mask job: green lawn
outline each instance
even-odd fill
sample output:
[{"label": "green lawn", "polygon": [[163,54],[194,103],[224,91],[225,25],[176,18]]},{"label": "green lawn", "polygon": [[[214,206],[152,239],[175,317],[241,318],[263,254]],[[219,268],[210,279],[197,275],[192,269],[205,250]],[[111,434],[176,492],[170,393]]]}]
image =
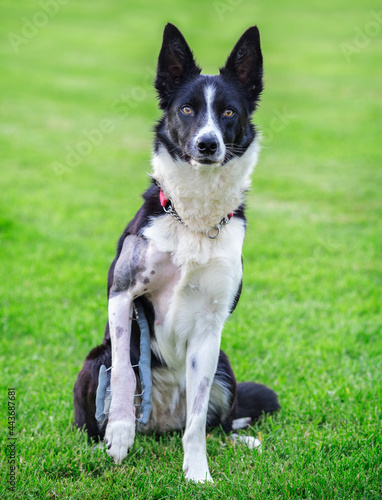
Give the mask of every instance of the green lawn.
[{"label": "green lawn", "polygon": [[[149,1],[2,0],[0,8],[0,159],[0,221],[1,429],[1,498],[120,499],[247,499],[382,499],[382,404],[381,226],[382,198],[381,139],[382,108],[381,93],[382,10],[378,1],[281,0]],[[214,485],[187,485],[182,474],[181,436],[138,437],[123,466],[115,466],[104,451],[88,445],[84,435],[73,430],[72,388],[87,351],[101,341],[106,318],[106,277],[118,237],[141,203],[140,195],[148,184],[153,125],[159,114],[151,84],[165,22],[174,22],[184,33],[205,72],[217,72],[243,30],[256,23],[262,34],[266,87],[255,121],[263,131],[264,146],[247,201],[248,231],[244,249],[244,290],[239,306],[225,327],[223,344],[239,380],[257,380],[277,390],[283,410],[255,426],[248,434],[263,437],[263,454],[229,444],[220,430],[210,433],[207,446]],[[9,387],[16,389],[16,493],[9,489],[10,455],[7,404]]]}]

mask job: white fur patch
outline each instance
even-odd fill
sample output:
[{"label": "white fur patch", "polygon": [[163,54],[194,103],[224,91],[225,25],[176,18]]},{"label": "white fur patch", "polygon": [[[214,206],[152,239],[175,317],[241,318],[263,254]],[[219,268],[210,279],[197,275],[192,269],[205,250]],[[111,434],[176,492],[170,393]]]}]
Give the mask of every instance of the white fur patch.
[{"label": "white fur patch", "polygon": [[213,481],[210,473],[208,467],[206,454],[201,452],[201,454],[193,452],[189,455],[185,453],[183,465],[183,469],[187,480],[195,482],[208,482],[213,483]]},{"label": "white fur patch", "polygon": [[257,449],[261,454],[262,450],[262,444],[260,440],[251,436],[239,436],[238,441],[245,445],[250,449]]},{"label": "white fur patch", "polygon": [[153,176],[160,184],[166,198],[171,199],[175,208],[182,219],[193,232],[205,232],[215,226],[225,217],[240,206],[244,200],[244,193],[249,189],[251,182],[251,174],[257,161],[260,149],[259,141],[257,137],[241,157],[236,157],[223,165],[206,165],[194,166],[185,161],[174,161],[166,149],[162,146],[152,160],[153,168]]},{"label": "white fur patch", "polygon": [[257,449],[261,454],[262,452],[262,444],[260,440],[254,437],[250,436],[240,436],[237,434],[233,434],[229,437],[229,441],[233,443],[234,444],[239,443],[243,444],[249,448],[250,449]]},{"label": "white fur patch", "polygon": [[150,433],[154,431],[163,432],[184,428],[186,424],[186,386],[185,371],[176,371],[165,367],[157,368],[152,371],[152,380],[153,384],[152,395],[152,410],[150,419],[147,425],[139,428],[142,433]]},{"label": "white fur patch", "polygon": [[247,428],[250,424],[252,420],[251,417],[242,417],[244,418],[235,419],[233,420],[232,425],[232,429],[234,430],[243,429]]},{"label": "white fur patch", "polygon": [[125,421],[109,422],[106,429],[105,437],[105,441],[108,447],[107,454],[114,459],[115,463],[120,464],[133,444],[135,436],[135,422]]},{"label": "white fur patch", "polygon": [[223,228],[218,240],[211,240],[204,234],[195,234],[170,216],[153,219],[152,225],[143,232],[145,237],[154,241],[161,252],[170,252],[173,262],[181,271],[172,290],[168,290],[165,300],[160,300],[162,294],[153,294],[149,297],[153,304],[156,316],[164,319],[155,326],[156,339],[152,348],[165,362],[170,367],[177,370],[184,366],[187,346],[191,335],[205,335],[205,331],[220,331],[228,315],[239,286],[242,276],[241,253],[245,233],[243,220],[233,218],[231,223]]},{"label": "white fur patch", "polygon": [[[224,160],[226,149],[221,131],[216,122],[215,115],[213,108],[213,102],[215,95],[216,91],[214,85],[208,85],[205,89],[204,93],[207,107],[207,119],[205,124],[199,131],[197,135],[194,139],[196,145],[201,137],[207,134],[214,134],[219,142],[219,147],[220,153],[219,158],[216,159],[216,163],[220,163]],[[194,166],[199,166],[200,164],[194,161]]]}]

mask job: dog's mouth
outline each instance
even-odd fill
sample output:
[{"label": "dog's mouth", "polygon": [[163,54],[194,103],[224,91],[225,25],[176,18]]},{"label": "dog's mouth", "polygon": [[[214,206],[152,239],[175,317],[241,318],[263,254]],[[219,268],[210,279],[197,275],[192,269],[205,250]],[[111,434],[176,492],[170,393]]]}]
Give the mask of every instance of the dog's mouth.
[{"label": "dog's mouth", "polygon": [[211,161],[213,160],[207,159],[197,159],[197,160],[192,158],[190,161],[190,163],[194,166],[220,166],[221,164],[221,162]]},{"label": "dog's mouth", "polygon": [[223,161],[215,161],[217,160],[210,157],[203,156],[205,157],[195,157],[187,153],[186,153],[182,155],[182,159],[188,163],[195,167],[208,166],[218,167],[222,165]]}]

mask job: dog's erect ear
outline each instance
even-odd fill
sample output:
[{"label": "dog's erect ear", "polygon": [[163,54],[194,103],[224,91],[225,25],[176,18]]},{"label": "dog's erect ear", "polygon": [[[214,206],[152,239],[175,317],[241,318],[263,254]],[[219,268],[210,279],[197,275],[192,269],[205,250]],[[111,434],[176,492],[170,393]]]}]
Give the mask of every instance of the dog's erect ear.
[{"label": "dog's erect ear", "polygon": [[228,58],[224,68],[219,69],[222,75],[231,75],[238,79],[244,87],[249,95],[252,101],[256,101],[263,88],[262,78],[263,76],[263,62],[260,44],[260,35],[257,27],[253,26],[248,29],[241,37],[235,46]]},{"label": "dog's erect ear", "polygon": [[168,101],[169,96],[176,85],[180,83],[186,78],[190,76],[196,76],[200,74],[201,70],[195,63],[192,52],[180,31],[173,25],[168,23],[164,30],[162,47],[158,59],[157,73],[155,81],[155,87],[158,92],[160,100],[160,105],[163,109]]}]

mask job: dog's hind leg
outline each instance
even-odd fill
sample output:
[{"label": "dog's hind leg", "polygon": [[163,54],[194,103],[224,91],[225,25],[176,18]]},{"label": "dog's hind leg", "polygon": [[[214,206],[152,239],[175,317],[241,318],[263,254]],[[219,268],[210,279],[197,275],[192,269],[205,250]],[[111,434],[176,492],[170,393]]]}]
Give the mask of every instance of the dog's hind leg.
[{"label": "dog's hind leg", "polygon": [[232,422],[235,417],[236,407],[236,388],[237,386],[234,374],[230,364],[228,358],[224,352],[220,351],[217,369],[215,374],[213,383],[211,388],[208,411],[207,418],[207,427],[215,428],[221,425],[224,431],[228,434],[232,429]]},{"label": "dog's hind leg", "polygon": [[223,351],[220,351],[218,366],[215,375],[213,384],[211,390],[207,420],[207,426],[214,427],[221,425],[223,429],[227,434],[240,429],[246,429],[265,414],[269,414],[277,411],[280,407],[277,396],[273,390],[261,384],[250,382],[236,383],[235,377],[228,358]]},{"label": "dog's hind leg", "polygon": [[95,398],[98,382],[98,377],[100,366],[104,365],[108,368],[111,363],[111,349],[109,340],[104,340],[103,344],[91,350],[85,360],[82,368],[78,375],[74,388],[74,406],[75,414],[74,423],[78,428],[86,430],[90,438],[99,439],[104,437],[104,426],[100,427],[95,418]]}]

